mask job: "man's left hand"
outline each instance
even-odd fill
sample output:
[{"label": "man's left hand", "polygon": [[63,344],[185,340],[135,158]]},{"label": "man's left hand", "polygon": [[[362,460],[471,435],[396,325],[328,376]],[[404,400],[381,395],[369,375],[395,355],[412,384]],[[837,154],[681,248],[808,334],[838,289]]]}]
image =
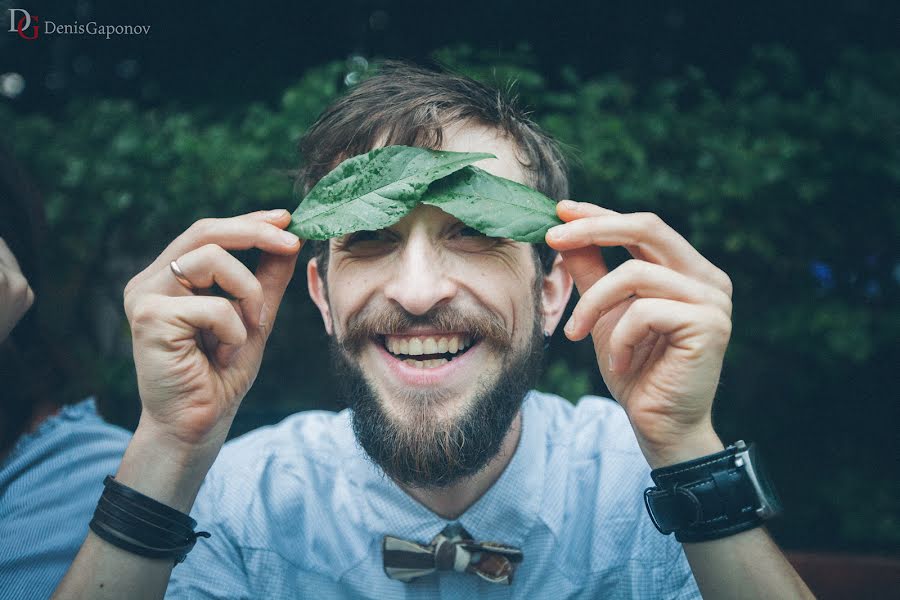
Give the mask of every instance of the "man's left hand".
[{"label": "man's left hand", "polygon": [[[720,451],[724,447],[712,428],[711,411],[731,330],[732,285],[729,277],[699,253],[687,241],[653,213],[622,214],[587,203],[561,201],[556,211],[564,223],[547,231],[546,242],[560,252],[581,296],[564,331],[573,342],[591,334],[602,377],[615,398],[624,407],[650,467],[656,468]],[[624,246],[634,258],[609,272],[598,247]]]}]

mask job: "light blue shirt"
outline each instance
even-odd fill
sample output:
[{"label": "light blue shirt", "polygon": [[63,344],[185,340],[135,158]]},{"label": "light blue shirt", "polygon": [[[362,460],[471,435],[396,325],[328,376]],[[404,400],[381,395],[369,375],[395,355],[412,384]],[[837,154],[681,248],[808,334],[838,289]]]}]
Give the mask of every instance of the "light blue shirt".
[{"label": "light blue shirt", "polygon": [[59,583],[86,537],[88,525],[103,489],[103,480],[106,475],[115,473],[131,436],[130,432],[107,423],[97,414],[93,400],[89,399],[75,405],[65,406],[56,414],[43,421],[34,432],[21,436],[9,454],[0,464],[0,600],[47,599]]},{"label": "light blue shirt", "polygon": [[385,533],[426,544],[449,523],[416,501],[368,461],[352,434],[350,414],[317,411],[295,414],[277,425],[259,429],[227,444],[207,477],[195,506],[194,517],[213,537],[200,540],[185,562],[174,569],[167,598],[263,598],[372,599],[461,598],[516,599],[554,598],[700,598],[680,543],[656,531],[644,509],[642,493],[652,480],[624,411],[611,400],[586,396],[575,406],[556,396],[531,392],[523,404],[523,430],[516,452],[497,482],[457,520],[477,540],[502,542],[520,547],[524,555],[510,586],[488,583],[473,575],[442,571],[407,584],[387,577],[383,570],[381,542]]}]

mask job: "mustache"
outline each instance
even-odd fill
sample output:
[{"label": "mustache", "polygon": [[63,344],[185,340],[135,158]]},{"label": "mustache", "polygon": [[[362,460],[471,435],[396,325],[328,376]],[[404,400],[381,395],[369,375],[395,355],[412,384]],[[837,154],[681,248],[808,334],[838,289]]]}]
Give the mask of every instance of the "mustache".
[{"label": "mustache", "polygon": [[512,335],[498,316],[484,309],[463,310],[447,305],[440,305],[421,315],[415,315],[395,306],[373,306],[367,307],[349,319],[344,335],[338,340],[339,346],[348,353],[360,352],[365,343],[373,337],[379,335],[404,334],[414,327],[425,327],[443,332],[466,332],[498,349],[508,349],[512,343]]}]

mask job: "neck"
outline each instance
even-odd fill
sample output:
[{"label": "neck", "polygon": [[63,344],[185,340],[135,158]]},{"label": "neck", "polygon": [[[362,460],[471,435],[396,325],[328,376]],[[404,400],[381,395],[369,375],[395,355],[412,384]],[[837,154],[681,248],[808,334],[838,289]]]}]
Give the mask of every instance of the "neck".
[{"label": "neck", "polygon": [[[16,438],[9,440],[5,440],[0,437],[0,463],[9,455],[16,443],[20,435],[33,433],[44,420],[57,413],[60,409],[59,405],[46,401],[39,401],[33,409],[25,428],[15,434]],[[6,417],[0,411],[0,421]]]},{"label": "neck", "polygon": [[27,433],[33,433],[40,425],[44,421],[48,418],[58,413],[60,409],[60,405],[45,401],[40,403],[36,406],[31,419],[27,428]]},{"label": "neck", "polygon": [[517,448],[521,432],[521,409],[513,421],[504,438],[499,452],[481,471],[450,486],[441,488],[412,488],[401,484],[400,486],[406,493],[441,517],[447,519],[456,519],[478,500],[498,479],[511,460]]}]

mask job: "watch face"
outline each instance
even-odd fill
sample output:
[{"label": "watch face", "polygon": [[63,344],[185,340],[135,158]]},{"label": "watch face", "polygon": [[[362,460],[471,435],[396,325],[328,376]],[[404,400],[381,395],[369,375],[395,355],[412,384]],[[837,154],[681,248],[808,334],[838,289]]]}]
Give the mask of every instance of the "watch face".
[{"label": "watch face", "polygon": [[762,496],[760,500],[765,513],[764,517],[768,518],[782,511],[781,503],[778,497],[771,480],[757,451],[755,445],[751,445],[747,454],[751,467],[755,473],[759,490]]}]

